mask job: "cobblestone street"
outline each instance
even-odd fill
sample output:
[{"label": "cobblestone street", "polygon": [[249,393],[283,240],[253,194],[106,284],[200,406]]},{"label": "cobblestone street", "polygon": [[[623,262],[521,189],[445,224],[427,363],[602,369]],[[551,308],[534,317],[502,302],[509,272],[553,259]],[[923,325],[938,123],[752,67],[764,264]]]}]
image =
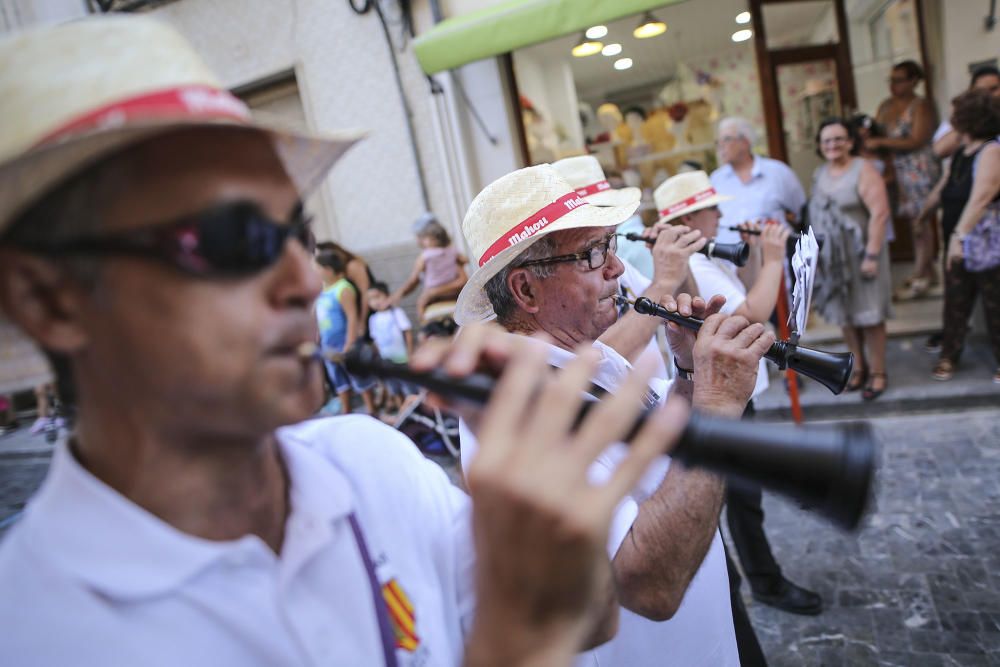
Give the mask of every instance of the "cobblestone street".
[{"label": "cobblestone street", "polygon": [[[770,664],[776,667],[893,665],[899,667],[1000,665],[1000,409],[885,417],[874,420],[882,447],[877,510],[858,534],[846,535],[780,499],[766,496],[767,529],[777,556],[789,578],[820,592],[827,607],[819,617],[798,617],[758,604],[747,596],[747,604]],[[40,436],[30,437],[23,430],[0,440],[0,524],[16,513],[44,474],[49,448]]]},{"label": "cobblestone street", "polygon": [[819,617],[797,617],[747,600],[748,608],[770,664],[776,667],[813,665],[826,667],[876,665],[907,667],[1000,665],[1000,409],[886,418],[874,420],[882,447],[877,508],[858,535],[846,535],[779,499],[765,496],[766,526],[779,562],[789,578],[822,594],[825,610]]}]

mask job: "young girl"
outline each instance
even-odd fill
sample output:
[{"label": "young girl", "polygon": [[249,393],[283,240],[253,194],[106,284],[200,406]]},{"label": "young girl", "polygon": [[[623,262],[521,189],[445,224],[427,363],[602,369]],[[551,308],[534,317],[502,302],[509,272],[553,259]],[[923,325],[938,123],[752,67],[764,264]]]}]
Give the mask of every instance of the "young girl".
[{"label": "young girl", "polygon": [[[362,326],[359,295],[346,276],[344,263],[339,255],[331,251],[323,251],[316,257],[325,287],[316,302],[316,315],[320,333],[321,346],[325,349],[340,352],[350,348],[360,335]],[[351,412],[350,400],[352,389],[361,395],[368,414],[374,414],[374,379],[357,377],[349,374],[341,364],[325,361],[327,372],[344,414]]]},{"label": "young girl", "polygon": [[412,273],[405,283],[389,298],[392,305],[398,305],[403,298],[414,290],[423,279],[423,287],[416,304],[418,316],[421,320],[427,306],[436,302],[456,298],[468,279],[464,267],[468,260],[456,250],[447,232],[432,215],[427,215],[418,220],[415,230],[418,242],[422,250],[415,263]]}]

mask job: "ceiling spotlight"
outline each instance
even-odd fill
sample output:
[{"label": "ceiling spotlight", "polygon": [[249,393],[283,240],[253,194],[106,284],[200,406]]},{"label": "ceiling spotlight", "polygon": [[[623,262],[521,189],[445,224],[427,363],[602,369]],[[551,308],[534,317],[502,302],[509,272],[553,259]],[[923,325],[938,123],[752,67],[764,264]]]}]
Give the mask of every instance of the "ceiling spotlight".
[{"label": "ceiling spotlight", "polygon": [[750,29],[746,29],[736,31],[732,34],[731,38],[733,42],[742,42],[748,40],[752,37],[753,33]]},{"label": "ceiling spotlight", "polygon": [[599,41],[589,39],[585,36],[582,36],[579,42],[572,48],[571,52],[574,57],[585,57],[600,53],[604,45]]},{"label": "ceiling spotlight", "polygon": [[619,54],[622,50],[622,45],[618,43],[612,43],[604,46],[601,52],[603,56],[614,56]]},{"label": "ceiling spotlight", "polygon": [[598,25],[590,27],[585,34],[587,38],[596,40],[601,38],[607,35],[608,31],[607,27],[603,25]]},{"label": "ceiling spotlight", "polygon": [[751,19],[751,15],[749,11],[745,11],[738,14],[735,18],[735,22],[738,24],[745,24],[750,23]]},{"label": "ceiling spotlight", "polygon": [[655,18],[652,13],[647,11],[643,16],[638,27],[633,32],[634,37],[638,39],[643,39],[657,36],[664,33],[667,29],[667,24]]},{"label": "ceiling spotlight", "polygon": [[632,58],[622,58],[614,62],[614,68],[617,70],[625,70],[631,68],[633,64]]}]

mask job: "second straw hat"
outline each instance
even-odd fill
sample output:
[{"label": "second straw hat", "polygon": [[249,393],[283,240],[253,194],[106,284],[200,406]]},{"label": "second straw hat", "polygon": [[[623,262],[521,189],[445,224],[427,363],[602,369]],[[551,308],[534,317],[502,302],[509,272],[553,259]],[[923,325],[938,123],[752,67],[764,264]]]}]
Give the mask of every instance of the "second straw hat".
[{"label": "second straw hat", "polygon": [[658,222],[668,222],[686,214],[717,205],[721,202],[731,200],[730,196],[718,194],[704,171],[691,171],[677,174],[663,182],[654,192],[654,198],[659,217]]},{"label": "second straw hat", "polygon": [[582,197],[588,202],[597,206],[623,206],[639,202],[641,198],[641,189],[633,187],[628,187],[617,189],[611,187],[597,158],[589,155],[566,158],[553,163],[552,166],[561,177]]}]

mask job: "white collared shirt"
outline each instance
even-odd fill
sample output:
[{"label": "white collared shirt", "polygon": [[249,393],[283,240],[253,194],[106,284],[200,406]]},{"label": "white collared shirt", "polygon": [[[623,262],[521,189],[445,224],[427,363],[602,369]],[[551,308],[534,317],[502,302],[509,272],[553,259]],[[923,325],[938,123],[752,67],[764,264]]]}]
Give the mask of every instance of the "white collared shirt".
[{"label": "white collared shirt", "polygon": [[[731,608],[728,575],[721,537],[717,529],[707,554],[687,589],[680,607],[670,620],[662,622],[653,621],[621,608],[618,634],[610,641],[577,657],[576,667],[740,667]],[[655,460],[635,488],[617,507],[610,526],[608,547],[609,557],[613,559],[638,515],[639,505],[652,495],[663,481],[669,469],[670,459],[664,455]],[[631,368],[629,362],[607,345],[595,341],[594,346],[603,355],[592,381],[612,393]],[[588,476],[592,484],[605,484],[628,452],[625,444],[617,443],[605,450],[588,469]],[[462,466],[467,470],[478,449],[476,438],[464,423],[460,423]],[[574,357],[573,353],[550,345],[549,363],[560,368]],[[663,401],[671,383],[653,378],[649,390]]]},{"label": "white collared shirt", "polygon": [[368,417],[353,416],[315,420],[277,431],[290,481],[290,510],[280,557],[255,535],[219,543],[184,534],[124,498],[83,469],[63,445],[57,449],[46,481],[0,548],[0,656],[15,665],[379,665],[384,657],[370,580],[348,520],[349,513],[357,517],[385,597],[391,594],[399,665],[459,665],[473,608],[472,571],[473,559],[468,498],[452,485],[439,467],[425,459],[405,436]]},{"label": "white collared shirt", "polygon": [[769,218],[785,221],[784,211],[789,211],[799,218],[806,201],[805,192],[795,173],[783,162],[761,156],[754,156],[750,181],[744,184],[731,165],[727,163],[715,170],[710,177],[712,185],[719,194],[727,195],[734,198],[718,204],[722,215],[715,241],[722,243],[734,243],[740,240],[739,233],[725,228],[746,222]]}]

